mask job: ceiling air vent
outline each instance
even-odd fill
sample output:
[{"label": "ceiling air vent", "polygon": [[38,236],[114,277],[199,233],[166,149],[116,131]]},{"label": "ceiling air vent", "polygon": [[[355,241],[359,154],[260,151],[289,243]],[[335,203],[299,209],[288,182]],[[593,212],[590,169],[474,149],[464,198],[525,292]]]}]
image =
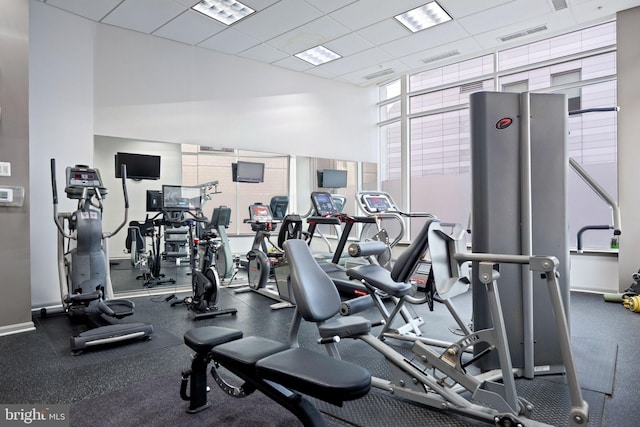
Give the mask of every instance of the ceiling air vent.
[{"label": "ceiling air vent", "polygon": [[564,9],[566,9],[568,6],[566,0],[551,0],[551,3],[554,9],[557,11]]},{"label": "ceiling air vent", "polygon": [[373,73],[364,76],[364,79],[369,80],[394,73],[394,70],[390,68]]},{"label": "ceiling air vent", "polygon": [[500,41],[505,42],[510,41],[517,38],[527,36],[536,33],[544,31],[548,29],[546,25],[542,25],[540,26],[531,28],[507,35],[499,38]]},{"label": "ceiling air vent", "polygon": [[420,61],[426,64],[452,57],[460,54],[460,50],[451,50],[453,51],[445,52],[441,54],[426,58],[425,58]]}]

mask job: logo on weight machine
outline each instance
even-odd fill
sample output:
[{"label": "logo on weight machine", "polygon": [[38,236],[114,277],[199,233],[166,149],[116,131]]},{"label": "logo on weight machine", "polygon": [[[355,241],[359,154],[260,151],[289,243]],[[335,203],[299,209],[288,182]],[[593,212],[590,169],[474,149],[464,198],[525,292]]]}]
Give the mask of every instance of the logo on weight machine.
[{"label": "logo on weight machine", "polygon": [[501,130],[508,128],[513,122],[513,119],[509,118],[510,117],[506,117],[501,119],[495,124],[496,129]]}]

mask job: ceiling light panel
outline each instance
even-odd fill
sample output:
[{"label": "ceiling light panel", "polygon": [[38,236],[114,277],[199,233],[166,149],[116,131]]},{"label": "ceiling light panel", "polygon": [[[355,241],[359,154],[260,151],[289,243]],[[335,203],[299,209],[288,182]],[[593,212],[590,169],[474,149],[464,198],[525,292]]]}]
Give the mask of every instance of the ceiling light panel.
[{"label": "ceiling light panel", "polygon": [[448,21],[453,20],[435,0],[420,7],[416,8],[394,17],[397,20],[411,31],[416,32],[423,30]]},{"label": "ceiling light panel", "polygon": [[321,45],[315,47],[299,53],[295,55],[297,57],[315,66],[323,64],[342,57],[340,55],[332,51]]},{"label": "ceiling light panel", "polygon": [[253,9],[235,0],[203,0],[191,8],[206,15],[226,25],[230,25],[255,12]]}]

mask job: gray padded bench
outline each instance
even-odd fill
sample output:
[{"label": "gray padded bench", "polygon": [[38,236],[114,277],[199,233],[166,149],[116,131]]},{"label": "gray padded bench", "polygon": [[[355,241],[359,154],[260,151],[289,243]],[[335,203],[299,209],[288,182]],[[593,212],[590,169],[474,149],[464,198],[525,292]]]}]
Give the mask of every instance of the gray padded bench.
[{"label": "gray padded bench", "polygon": [[[214,361],[246,382],[239,388],[234,389],[230,386],[224,390],[229,394],[238,397],[251,393],[256,388],[294,414],[306,426],[325,426],[324,418],[314,405],[301,394],[307,395],[341,407],[342,402],[359,398],[369,393],[371,382],[371,375],[366,369],[348,362],[332,358],[324,354],[301,348],[291,348],[287,345],[270,339],[255,336],[242,338],[242,332],[234,329],[213,326],[190,329],[184,336],[185,344],[195,351],[191,370],[183,374],[181,393],[183,399],[191,402],[187,412],[194,413],[209,407],[206,394],[206,369],[209,362]],[[211,373],[219,384],[215,366],[211,366]],[[190,395],[186,394],[187,384],[191,378]]]}]

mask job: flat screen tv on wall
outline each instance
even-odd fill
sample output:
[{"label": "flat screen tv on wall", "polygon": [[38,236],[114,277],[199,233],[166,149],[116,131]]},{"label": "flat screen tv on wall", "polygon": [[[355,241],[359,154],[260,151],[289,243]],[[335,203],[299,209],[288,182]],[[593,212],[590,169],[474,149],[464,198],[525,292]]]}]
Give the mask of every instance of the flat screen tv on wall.
[{"label": "flat screen tv on wall", "polygon": [[264,174],[265,164],[261,163],[251,162],[239,161],[236,163],[232,163],[232,180],[235,182],[260,183],[264,181]]},{"label": "flat screen tv on wall", "polygon": [[140,154],[126,153],[118,152],[115,156],[115,174],[116,178],[121,178],[121,174],[122,164],[126,165],[126,173],[128,178],[136,180],[156,180],[160,179],[160,156]]},{"label": "flat screen tv on wall", "polygon": [[347,187],[347,170],[341,170],[325,169],[323,170],[318,170],[317,173],[318,187],[323,188],[343,188]]}]

